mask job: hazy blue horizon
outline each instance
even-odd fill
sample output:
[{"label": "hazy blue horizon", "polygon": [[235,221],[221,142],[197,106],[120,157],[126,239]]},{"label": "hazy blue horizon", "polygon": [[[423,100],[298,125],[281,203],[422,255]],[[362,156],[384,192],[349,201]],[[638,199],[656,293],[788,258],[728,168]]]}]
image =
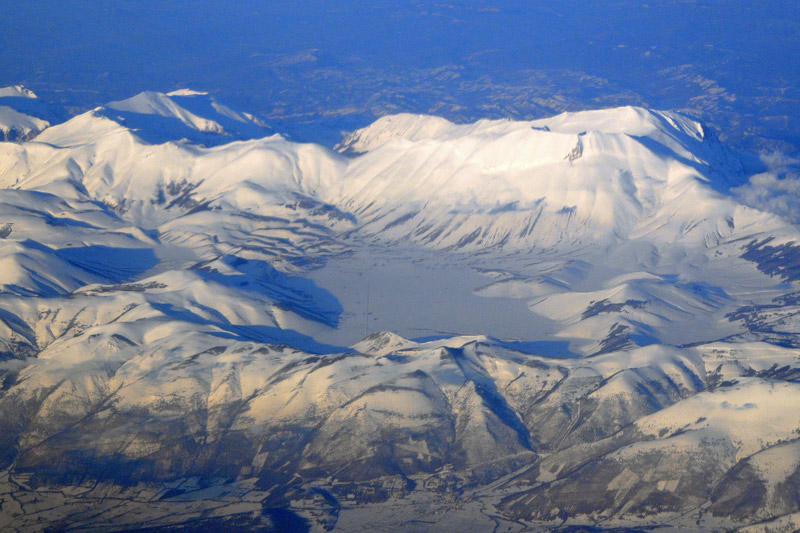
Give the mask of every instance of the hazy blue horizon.
[{"label": "hazy blue horizon", "polygon": [[533,118],[566,110],[629,104],[683,110],[711,124],[734,147],[755,152],[779,151],[796,156],[800,146],[798,82],[800,77],[800,7],[792,1],[773,1],[767,10],[762,3],[741,0],[632,2],[628,1],[567,2],[546,0],[523,5],[506,1],[463,1],[450,3],[380,1],[316,2],[312,8],[295,2],[269,2],[153,1],[103,3],[85,0],[66,3],[49,1],[0,5],[0,29],[4,36],[0,64],[0,85],[23,84],[47,98],[80,110],[148,90],[165,91],[181,87],[207,90],[232,103],[262,115],[301,140],[335,143],[340,131],[362,126],[383,114],[402,111],[439,114],[459,122],[484,117]]}]

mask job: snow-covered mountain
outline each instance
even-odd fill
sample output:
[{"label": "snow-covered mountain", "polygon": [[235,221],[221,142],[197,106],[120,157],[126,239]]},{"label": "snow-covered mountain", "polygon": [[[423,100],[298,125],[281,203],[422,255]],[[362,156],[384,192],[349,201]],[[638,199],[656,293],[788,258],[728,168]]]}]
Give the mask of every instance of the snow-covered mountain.
[{"label": "snow-covered mountain", "polygon": [[[350,160],[315,145],[294,144],[276,136],[211,148],[178,142],[151,145],[146,131],[128,124],[133,119],[112,118],[116,110],[140,118],[159,117],[204,134],[227,135],[220,118],[245,117],[196,93],[182,91],[168,95],[148,93],[89,112],[48,130],[35,145],[7,149],[16,153],[6,158],[2,186],[55,192],[62,196],[87,195],[117,210],[151,221],[171,216],[163,213],[183,202],[192,208],[233,202],[230,207],[248,211],[269,210],[276,203],[297,195],[327,204],[358,219],[363,235],[374,235],[380,242],[404,240],[438,248],[473,249],[492,247],[523,249],[634,239],[667,242],[717,243],[752,225],[775,227],[780,224],[729,199],[723,192],[741,178],[741,166],[713,136],[706,137],[701,126],[679,115],[629,108],[570,114],[534,122],[488,121],[459,126],[435,117],[404,115],[384,118],[347,138],[343,146],[368,152]],[[177,103],[202,97],[192,109],[207,106],[213,113],[198,115]],[[177,142],[181,132],[155,128]],[[252,205],[243,204],[266,194]]]},{"label": "snow-covered mountain", "polygon": [[12,97],[29,98],[37,98],[37,95],[32,91],[20,85],[14,85],[0,88],[0,98]]},{"label": "snow-covered mountain", "polygon": [[[740,180],[741,166],[713,136],[707,136],[699,124],[676,114],[631,107],[570,114],[533,122],[487,121],[458,126],[439,118],[405,115],[385,117],[346,138],[341,149],[365,153],[349,167],[347,176],[329,199],[365,221],[365,232],[379,235],[382,240],[410,236],[414,241],[442,248],[474,249],[495,246],[522,248],[573,245],[590,241],[633,238],[675,242],[719,240],[727,238],[737,226],[752,224],[753,216],[718,193]],[[687,204],[686,197],[697,199]]]},{"label": "snow-covered mountain", "polygon": [[274,133],[269,126],[256,116],[236,109],[219,101],[209,93],[185,89],[179,89],[166,94],[157,92],[147,91],[128,99],[109,103],[96,111],[101,114],[119,122],[136,131],[138,135],[152,142],[163,142],[167,140],[187,139],[194,142],[212,145],[225,144],[238,139],[266,137]]},{"label": "snow-covered mountain", "polygon": [[19,85],[0,88],[0,141],[25,141],[33,138],[51,124],[43,118],[46,114],[39,104],[37,95],[31,91]]},{"label": "snow-covered mountain", "polygon": [[568,114],[531,122],[489,121],[458,125],[433,116],[391,115],[345,137],[337,150],[290,141],[206,94],[185,91],[141,94],[47,127],[31,141],[0,145],[0,526],[15,529],[66,525],[73,528],[130,529],[146,527],[278,527],[288,524],[346,528],[414,527],[416,519],[446,530],[467,522],[479,529],[576,526],[732,528],[762,522],[793,524],[800,505],[796,496],[798,419],[793,406],[800,374],[798,229],[777,217],[740,205],[727,192],[742,180],[742,166],[715,136],[685,115],[629,107]]}]

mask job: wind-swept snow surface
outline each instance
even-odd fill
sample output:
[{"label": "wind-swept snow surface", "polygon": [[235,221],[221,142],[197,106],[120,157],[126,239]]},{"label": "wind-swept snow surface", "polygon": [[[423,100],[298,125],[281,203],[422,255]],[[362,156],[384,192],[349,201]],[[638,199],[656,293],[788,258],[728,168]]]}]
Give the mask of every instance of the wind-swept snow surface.
[{"label": "wind-swept snow surface", "polygon": [[743,179],[737,159],[704,127],[681,114],[631,107],[566,114],[534,122],[487,121],[458,125],[433,116],[391,115],[345,137],[338,150],[288,141],[251,116],[196,91],[145,92],[46,128],[33,141],[0,144],[0,528],[64,527],[120,530],[146,527],[267,528],[450,528],[471,524],[518,529],[570,526],[731,528],[762,523],[791,525],[800,509],[797,400],[800,369],[798,229],[774,216],[740,205],[727,192]]}]

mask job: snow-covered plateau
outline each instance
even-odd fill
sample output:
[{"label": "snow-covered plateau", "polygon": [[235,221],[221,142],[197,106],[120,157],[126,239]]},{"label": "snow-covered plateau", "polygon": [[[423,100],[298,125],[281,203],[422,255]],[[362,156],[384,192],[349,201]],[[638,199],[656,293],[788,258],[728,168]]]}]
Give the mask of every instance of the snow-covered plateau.
[{"label": "snow-covered plateau", "polygon": [[344,136],[336,150],[292,141],[249,113],[228,106],[209,94],[188,90],[143,93],[67,119],[17,85],[0,91],[0,181],[0,529],[19,530],[403,530],[599,530],[615,528],[792,531],[800,524],[800,229],[777,216],[742,205],[729,192],[747,179],[739,159],[706,127],[679,113],[628,107],[573,113],[527,122],[488,120],[459,125],[434,116],[395,114]]}]

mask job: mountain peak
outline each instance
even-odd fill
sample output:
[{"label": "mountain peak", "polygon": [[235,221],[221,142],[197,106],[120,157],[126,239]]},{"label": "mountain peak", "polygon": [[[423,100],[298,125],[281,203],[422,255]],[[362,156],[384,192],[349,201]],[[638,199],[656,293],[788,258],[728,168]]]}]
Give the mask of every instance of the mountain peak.
[{"label": "mountain peak", "polygon": [[40,132],[49,127],[50,123],[45,117],[48,113],[43,113],[44,109],[36,94],[20,85],[16,85],[0,88],[0,141],[20,142],[30,140],[37,136]]},{"label": "mountain peak", "polygon": [[379,356],[390,354],[406,348],[416,347],[417,343],[402,337],[390,331],[381,331],[368,336],[351,347],[361,353]]},{"label": "mountain peak", "polygon": [[387,115],[378,119],[370,125],[350,133],[334,148],[340,152],[354,154],[364,153],[375,149],[394,139],[404,139],[412,141],[435,137],[451,129],[455,124],[443,118],[435,116],[406,113]]},{"label": "mountain peak", "polygon": [[192,96],[207,95],[210,93],[203,91],[198,91],[187,88],[182,88],[166,93],[167,96]]},{"label": "mountain peak", "polygon": [[0,88],[0,97],[12,97],[33,98],[37,98],[37,95],[32,91],[28,89],[21,85],[14,85]]},{"label": "mountain peak", "polygon": [[206,145],[219,145],[235,140],[262,138],[275,133],[268,125],[252,114],[237,110],[227,104],[221,102],[208,93],[186,89],[179,89],[166,94],[154,91],[146,91],[124,100],[110,102],[104,106],[104,115],[135,130],[140,137],[151,143],[162,143],[167,141],[184,139]]},{"label": "mountain peak", "polygon": [[[730,218],[733,204],[722,199],[713,189],[722,189],[735,172],[732,156],[695,121],[678,113],[633,107],[624,107],[563,114],[535,121],[482,120],[469,124],[456,124],[439,117],[405,114],[384,117],[344,138],[338,150],[362,155],[352,161],[348,178],[328,201],[343,205],[370,226],[384,238],[412,238],[443,248],[480,248],[501,244],[511,247],[531,243],[547,246],[591,236],[603,238],[630,234],[642,220],[654,217],[663,222],[662,239],[683,238],[681,227],[689,227],[700,240],[706,231],[717,232],[719,219]],[[715,206],[692,214],[688,208],[680,209],[688,218],[676,225],[672,201],[687,192]]]},{"label": "mountain peak", "polygon": [[107,103],[106,108],[146,115],[155,115],[177,119],[188,127],[199,131],[220,134],[224,133],[223,127],[216,121],[198,116],[180,105],[168,95],[159,92],[145,91],[125,100]]}]

